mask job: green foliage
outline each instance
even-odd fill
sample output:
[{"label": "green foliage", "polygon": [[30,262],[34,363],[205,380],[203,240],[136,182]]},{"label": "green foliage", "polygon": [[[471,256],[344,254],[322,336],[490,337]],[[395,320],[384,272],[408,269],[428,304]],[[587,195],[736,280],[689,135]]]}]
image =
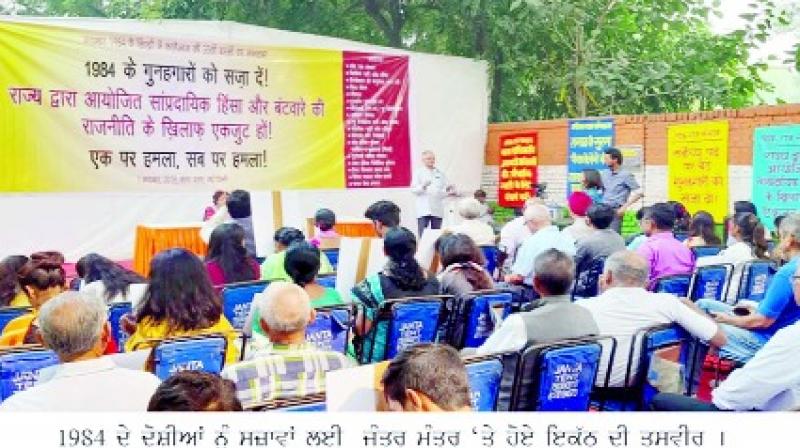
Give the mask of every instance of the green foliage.
[{"label": "green foliage", "polygon": [[710,32],[708,15],[720,13],[721,1],[698,0],[238,0],[22,0],[18,2],[20,14],[115,17],[157,19],[225,20],[356,40],[374,44],[485,60],[489,62],[491,90],[491,119],[496,122],[612,114],[694,111],[724,107],[737,108],[753,104],[757,90],[769,88],[760,76],[765,66],[748,64],[750,49],[767,38],[775,26],[787,26],[789,18],[769,0],[751,0],[747,27],[723,37]]}]

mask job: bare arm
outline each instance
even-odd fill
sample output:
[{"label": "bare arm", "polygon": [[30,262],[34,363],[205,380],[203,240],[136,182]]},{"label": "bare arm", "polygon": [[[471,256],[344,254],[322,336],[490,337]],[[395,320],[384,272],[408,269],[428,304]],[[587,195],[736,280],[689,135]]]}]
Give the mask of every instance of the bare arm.
[{"label": "bare arm", "polygon": [[770,327],[775,321],[775,320],[762,315],[752,310],[751,314],[744,316],[735,316],[727,314],[713,313],[712,314],[715,320],[719,323],[723,323],[746,329],[762,329]]}]

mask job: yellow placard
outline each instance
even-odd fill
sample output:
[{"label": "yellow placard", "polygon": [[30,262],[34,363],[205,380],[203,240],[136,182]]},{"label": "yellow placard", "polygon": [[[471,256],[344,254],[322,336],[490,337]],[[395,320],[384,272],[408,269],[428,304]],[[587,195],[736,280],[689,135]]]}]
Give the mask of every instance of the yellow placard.
[{"label": "yellow placard", "polygon": [[728,158],[729,124],[726,120],[701,123],[676,125],[668,127],[668,199],[681,202],[691,214],[703,210],[712,214],[717,222],[722,222],[728,210]]}]

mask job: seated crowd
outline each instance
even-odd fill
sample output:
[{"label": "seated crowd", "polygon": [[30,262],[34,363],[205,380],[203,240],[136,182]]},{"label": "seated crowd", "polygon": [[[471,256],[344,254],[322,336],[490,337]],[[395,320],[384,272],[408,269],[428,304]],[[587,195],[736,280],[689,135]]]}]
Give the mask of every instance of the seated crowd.
[{"label": "seated crowd", "polygon": [[[518,352],[535,345],[592,337],[610,337],[616,341],[614,356],[605,344],[595,379],[596,388],[627,388],[638,366],[629,366],[637,333],[658,325],[676,325],[713,356],[732,360],[739,367],[713,391],[711,403],[674,393],[659,393],[650,405],[659,410],[788,410],[800,406],[800,365],[800,269],[800,213],[782,218],[772,253],[768,250],[767,232],[753,209],[736,212],[729,222],[729,246],[713,256],[697,257],[696,248],[722,245],[710,214],[701,211],[690,217],[679,203],[655,203],[637,214],[642,232],[628,243],[612,228],[619,224],[618,210],[598,201],[594,173],[586,173],[585,192],[572,193],[568,201],[574,224],[560,231],[547,208],[537,199],[528,200],[518,216],[496,233],[486,220],[485,195],[462,201],[458,209],[465,222],[445,230],[436,241],[437,273],[418,263],[418,237],[400,225],[400,207],[389,201],[378,201],[365,211],[380,238],[387,261],[380,271],[367,274],[346,296],[320,283],[320,276],[335,273],[323,250],[339,243],[333,211],[322,208],[316,215],[314,236],[287,226],[274,232],[275,252],[260,263],[255,253],[249,194],[241,190],[215,195],[215,207],[206,211],[204,233],[210,243],[205,260],[184,249],[168,249],[153,257],[147,279],[98,254],[86,255],[76,263],[77,279],[69,285],[62,255],[56,251],[11,257],[0,262],[0,306],[26,309],[6,325],[0,337],[0,355],[4,347],[41,345],[55,353],[60,363],[42,370],[38,384],[1,401],[0,410],[61,410],[240,411],[273,402],[326,392],[326,372],[389,360],[380,382],[387,409],[402,411],[465,411],[472,407],[465,357]],[[380,315],[387,302],[395,299],[443,296],[458,298],[483,291],[510,291],[519,306],[498,320],[483,344],[459,350],[443,342],[413,345],[387,360],[390,323]],[[714,299],[693,300],[660,291],[659,282],[666,277],[692,274],[698,267],[723,264],[733,266],[725,301],[735,302],[746,262],[775,259],[776,255],[785,263],[777,270],[760,302],[725,303]],[[183,370],[160,380],[153,369],[155,348],[167,339],[221,334],[225,340],[224,367],[217,373]],[[307,339],[307,330],[328,307],[354,307],[350,337],[343,351],[320,348]],[[240,332],[226,318],[221,294],[226,285],[262,281],[266,289],[254,296]],[[132,311],[119,322],[127,338],[118,342],[109,323],[108,306],[130,302]],[[144,354],[141,369],[118,366],[110,355],[121,351]],[[499,250],[497,272],[489,272],[482,247],[489,245]]]}]

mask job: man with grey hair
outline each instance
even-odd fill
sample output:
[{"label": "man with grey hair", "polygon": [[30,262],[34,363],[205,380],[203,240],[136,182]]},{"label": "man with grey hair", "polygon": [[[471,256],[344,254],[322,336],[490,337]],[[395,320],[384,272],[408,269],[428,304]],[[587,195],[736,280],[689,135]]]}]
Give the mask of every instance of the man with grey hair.
[{"label": "man with grey hair", "polygon": [[533,286],[533,274],[535,260],[540,254],[549,249],[556,249],[572,257],[576,253],[575,243],[572,237],[562,232],[553,224],[548,207],[540,204],[535,204],[526,208],[523,215],[527,226],[532,234],[525,239],[518,251],[516,259],[512,267],[511,274],[506,277],[506,282],[513,284],[523,284]]},{"label": "man with grey hair", "polygon": [[800,264],[800,213],[792,213],[783,218],[779,230],[780,241],[777,249],[788,262],[777,272],[770,282],[763,300],[756,307],[740,304],[733,306],[713,300],[705,299],[698,300],[696,304],[699,309],[711,315],[721,325],[729,341],[721,350],[721,356],[743,363],[748,362],[770,339],[776,332],[800,320],[800,306],[795,300],[793,289],[793,277]]},{"label": "man with grey hair", "polygon": [[44,346],[54,351],[61,361],[48,379],[25,391],[15,394],[0,405],[1,411],[145,411],[151,396],[160,384],[158,377],[146,372],[119,368],[107,357],[102,356],[111,337],[105,305],[101,299],[71,291],[60,294],[43,305],[39,314],[39,336]]},{"label": "man with grey hair", "polygon": [[325,391],[325,375],[327,371],[353,366],[352,362],[341,353],[316,349],[314,345],[306,340],[306,327],[316,319],[316,313],[312,307],[307,293],[299,286],[286,282],[273,282],[268,286],[260,300],[256,301],[253,306],[257,306],[261,320],[260,325],[269,338],[269,344],[252,348],[249,360],[225,367],[221,376],[236,383],[237,396],[244,407],[251,407],[271,400],[296,397]]},{"label": "man with grey hair", "polygon": [[535,197],[527,199],[522,208],[514,211],[518,216],[505,224],[500,231],[498,247],[502,261],[501,266],[509,269],[515,260],[517,251],[524,241],[528,237],[532,234],[526,223],[524,216],[524,210],[536,204],[545,204],[541,198]]},{"label": "man with grey hair", "polygon": [[572,303],[570,295],[575,274],[575,267],[572,257],[555,249],[548,249],[536,258],[534,266],[533,289],[542,297],[535,302],[536,306],[533,310],[509,315],[476,352],[480,355],[520,350],[527,346],[564,339],[598,335],[599,330],[591,314],[587,310]]},{"label": "man with grey hair", "polygon": [[[709,318],[702,316],[671,294],[649,292],[645,289],[649,276],[649,268],[646,260],[634,252],[625,250],[614,253],[606,261],[604,271],[600,279],[600,288],[603,292],[597,297],[578,301],[576,304],[586,309],[592,314],[601,334],[616,337],[617,345],[609,386],[620,387],[624,385],[632,339],[641,330],[658,325],[669,324],[677,324],[696,337],[717,347],[723,346],[726,341],[725,333]],[[605,349],[597,377],[597,385],[603,385],[609,353]],[[637,373],[634,365],[630,381],[634,380]],[[638,359],[638,355],[634,355],[634,362]]]},{"label": "man with grey hair", "polygon": [[494,245],[496,241],[495,233],[492,227],[479,219],[481,215],[482,208],[480,203],[477,199],[471,198],[464,198],[458,204],[458,212],[462,219],[460,224],[446,228],[445,233],[455,233],[467,235],[479,246],[488,245]]},{"label": "man with grey hair", "polygon": [[419,238],[428,226],[432,229],[441,229],[444,213],[444,198],[450,193],[454,193],[454,187],[448,184],[444,173],[436,167],[436,157],[432,151],[427,150],[422,152],[423,168],[416,172],[411,186],[411,191],[416,197],[416,208],[418,219]]}]

